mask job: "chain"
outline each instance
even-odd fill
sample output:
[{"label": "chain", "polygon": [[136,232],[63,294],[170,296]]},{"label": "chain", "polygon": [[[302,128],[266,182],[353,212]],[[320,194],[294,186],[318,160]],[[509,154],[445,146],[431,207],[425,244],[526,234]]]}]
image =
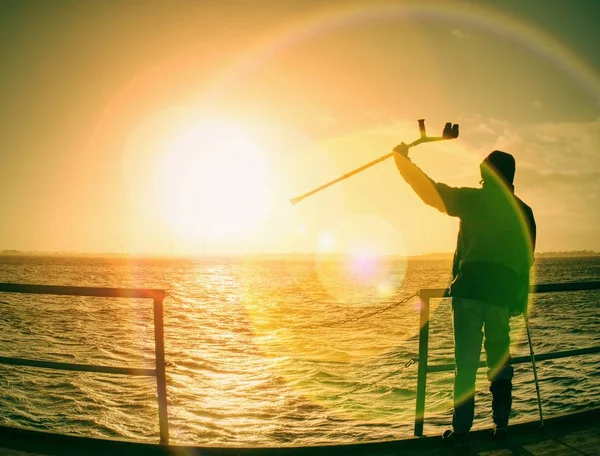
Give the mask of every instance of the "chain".
[{"label": "chain", "polygon": [[171,298],[177,302],[194,308],[198,310],[199,308],[191,303],[187,301],[172,294],[172,293],[168,291],[165,293],[165,297],[169,297]]},{"label": "chain", "polygon": [[182,299],[172,294],[172,293],[168,291],[165,293],[165,297],[169,297],[173,299],[177,302],[190,305],[189,303]]},{"label": "chain", "polygon": [[198,306],[187,300],[178,297],[172,294],[172,293],[168,291],[165,293],[165,297],[169,297],[171,298],[177,302],[191,307],[195,309],[209,314],[213,316],[218,316],[217,314],[205,308],[198,307]]},{"label": "chain", "polygon": [[[311,329],[328,328],[358,321],[389,311],[401,305],[418,296],[418,292],[400,301],[394,302],[391,304],[360,315],[353,316],[348,318],[334,321],[327,323],[291,326],[291,329]],[[167,292],[165,296],[171,298],[180,303],[188,305],[196,309],[211,313],[213,315],[217,315],[205,309],[201,309],[195,306],[188,301],[180,298],[174,295],[170,292]]]},{"label": "chain", "polygon": [[364,314],[351,317],[344,319],[331,322],[323,324],[313,324],[307,325],[293,326],[293,328],[306,329],[314,329],[332,327],[358,321],[376,315],[381,314],[398,306],[407,302],[413,298],[418,296],[418,292],[400,301],[396,302],[389,305]]},{"label": "chain", "polygon": [[372,387],[389,378],[394,376],[398,374],[405,369],[406,369],[417,363],[417,359],[411,357],[403,366],[388,374],[387,374],[371,383],[367,384],[362,384],[348,392],[342,394],[343,396],[347,395],[352,394],[357,391],[366,387]]},{"label": "chain", "polygon": [[[380,308],[373,311],[341,320],[334,321],[326,324],[315,324],[303,326],[296,326],[293,328],[308,328],[313,329],[336,326],[365,319],[385,312],[395,308],[407,302],[411,299],[418,296],[418,292],[402,300]],[[366,387],[372,387],[391,377],[395,376],[405,369],[406,369],[417,363],[417,359],[411,357],[403,366],[395,370],[368,384],[362,384],[348,392],[342,394],[342,396],[353,394],[355,392]],[[168,292],[164,295],[171,298],[177,302],[199,309],[197,306],[195,306],[189,302],[174,295],[170,292]],[[173,368],[178,368],[173,362],[166,361],[165,366]],[[205,309],[200,309],[203,311],[208,311]]]}]

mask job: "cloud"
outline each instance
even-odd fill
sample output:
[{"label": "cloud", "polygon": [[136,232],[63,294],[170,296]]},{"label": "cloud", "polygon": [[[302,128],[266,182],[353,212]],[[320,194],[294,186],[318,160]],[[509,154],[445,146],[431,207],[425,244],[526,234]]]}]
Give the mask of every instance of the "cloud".
[{"label": "cloud", "polygon": [[522,134],[524,139],[523,146],[523,152],[527,159],[534,161],[543,169],[554,171],[561,171],[568,170],[585,172],[590,170],[597,169],[600,162],[600,119],[584,122],[564,122],[540,124],[524,128]]},{"label": "cloud", "polygon": [[515,129],[520,139],[514,142],[514,152],[517,159],[516,187],[518,194],[523,194],[528,203],[534,208],[539,228],[547,247],[551,249],[560,244],[566,248],[584,248],[599,249],[600,239],[598,227],[600,223],[600,125],[600,119],[592,121],[544,123]]},{"label": "cloud", "polygon": [[466,39],[471,37],[471,35],[465,32],[460,29],[452,29],[450,33],[451,33],[451,35],[458,39]]},{"label": "cloud", "polygon": [[496,133],[488,124],[482,122],[478,124],[477,125],[475,131],[482,133],[493,135],[497,134]]},{"label": "cloud", "polygon": [[529,166],[519,167],[519,174],[523,181],[527,182],[529,187],[536,187],[542,189],[557,189],[565,190],[577,188],[584,190],[585,188],[587,194],[591,190],[600,191],[600,171],[574,171],[570,170],[564,171],[549,171],[539,170]]},{"label": "cloud", "polygon": [[543,106],[541,102],[537,100],[536,100],[531,103],[533,107],[537,108],[541,108]]},{"label": "cloud", "polygon": [[600,238],[598,226],[600,226],[600,118],[577,122],[518,123],[496,118],[489,118],[480,114],[460,118],[462,132],[461,137],[463,146],[483,156],[493,149],[503,150],[514,155],[517,163],[515,181],[516,193],[534,209],[540,238],[539,250],[591,248],[596,250],[600,249]]},{"label": "cloud", "polygon": [[[479,114],[467,116],[459,116],[457,120],[461,127],[461,135],[457,141],[434,143],[410,152],[416,163],[434,179],[455,186],[476,186],[479,179],[479,163],[491,150],[498,149],[507,151],[516,157],[517,167],[515,186],[517,195],[533,208],[538,228],[538,251],[591,249],[600,250],[600,127],[600,118],[583,122],[567,122],[519,123],[499,118],[492,118]],[[386,151],[401,139],[413,139],[417,133],[414,122],[401,119],[391,120],[387,118],[369,128],[335,140],[330,144],[332,154],[350,161],[344,162],[344,172],[378,157],[376,151]],[[428,214],[416,198],[400,185],[393,166],[388,164],[369,171],[371,181],[379,184],[369,188],[370,201],[386,201],[391,190],[400,192],[405,213]],[[354,201],[365,198],[366,190],[360,186],[356,177],[355,183],[346,187],[348,191],[358,192],[350,198]],[[417,232],[406,233],[408,242],[414,245],[426,245]],[[447,227],[444,236],[451,239],[452,227]],[[439,223],[433,214],[427,223]],[[393,222],[404,227],[402,219],[398,218]],[[431,125],[440,124],[439,119],[432,119]],[[389,209],[381,202],[381,211]]]},{"label": "cloud", "polygon": [[518,124],[499,119],[489,118],[479,115],[461,118],[461,139],[470,143],[469,147],[475,150],[488,151],[495,149],[504,150],[514,155],[520,164],[532,167],[545,172],[586,172],[600,168],[600,118],[593,120],[578,122],[549,122],[529,124]]},{"label": "cloud", "polygon": [[508,127],[504,127],[501,131],[498,137],[494,143],[491,149],[498,150],[502,150],[509,151],[514,149],[515,145],[523,143],[523,138],[515,129]]}]

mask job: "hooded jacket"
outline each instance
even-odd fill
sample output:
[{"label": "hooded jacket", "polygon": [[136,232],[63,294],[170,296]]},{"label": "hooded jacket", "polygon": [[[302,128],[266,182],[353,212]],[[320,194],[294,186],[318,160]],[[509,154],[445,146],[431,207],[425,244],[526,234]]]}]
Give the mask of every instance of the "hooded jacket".
[{"label": "hooded jacket", "polygon": [[529,275],[532,264],[536,235],[536,227],[532,209],[515,195],[512,185],[492,180],[485,182],[482,188],[458,188],[435,182],[406,157],[397,157],[396,161],[399,171],[407,182],[424,202],[449,215],[461,219],[452,271],[453,278],[450,288],[450,296],[474,299],[494,305],[509,307],[513,313],[520,313],[526,308],[529,289]]}]

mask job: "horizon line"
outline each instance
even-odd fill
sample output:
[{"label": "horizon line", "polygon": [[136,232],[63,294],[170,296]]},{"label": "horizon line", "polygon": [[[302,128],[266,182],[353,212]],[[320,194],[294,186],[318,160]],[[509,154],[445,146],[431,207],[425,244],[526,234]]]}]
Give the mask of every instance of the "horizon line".
[{"label": "horizon line", "polygon": [[[138,257],[151,258],[224,258],[247,257],[312,257],[316,256],[327,257],[344,257],[353,256],[353,253],[337,252],[269,252],[245,253],[212,253],[200,252],[184,254],[149,252],[101,252],[79,251],[39,250],[1,249],[0,256],[62,256],[113,257],[134,258]],[[554,250],[534,252],[534,256],[583,255],[589,256],[596,255],[600,255],[600,252],[592,249],[580,249],[576,250]],[[404,258],[425,257],[450,257],[454,256],[454,252],[432,252],[408,254],[390,253],[375,256],[396,258],[400,257]]]}]

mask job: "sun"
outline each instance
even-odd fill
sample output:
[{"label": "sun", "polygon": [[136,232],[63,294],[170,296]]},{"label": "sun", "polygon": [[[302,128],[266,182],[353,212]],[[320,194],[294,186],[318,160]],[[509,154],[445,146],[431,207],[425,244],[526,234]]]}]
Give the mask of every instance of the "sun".
[{"label": "sun", "polygon": [[203,241],[240,239],[257,231],[268,213],[271,199],[269,175],[265,150],[246,129],[234,123],[212,121],[199,124],[177,135],[165,150],[160,168],[161,182],[162,207],[169,226],[185,241]]}]

